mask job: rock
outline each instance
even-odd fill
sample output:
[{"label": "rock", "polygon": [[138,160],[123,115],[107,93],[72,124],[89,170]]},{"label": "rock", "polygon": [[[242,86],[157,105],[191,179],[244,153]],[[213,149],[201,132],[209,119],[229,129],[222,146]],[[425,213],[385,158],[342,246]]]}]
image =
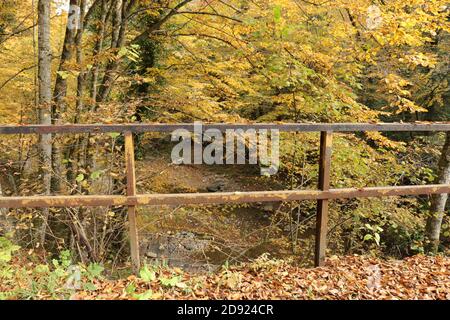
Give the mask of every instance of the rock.
[{"label": "rock", "polygon": [[158,256],[156,253],[149,251],[147,253],[146,251],[146,256],[149,258],[157,258]]},{"label": "rock", "polygon": [[224,190],[225,184],[224,182],[220,181],[206,187],[206,190],[209,192],[219,192]]},{"label": "rock", "polygon": [[280,202],[266,202],[264,203],[263,203],[261,208],[263,211],[270,212],[277,211],[281,208],[279,207],[283,204]]},{"label": "rock", "polygon": [[198,249],[199,245],[195,243],[191,242],[188,242],[184,244],[184,247],[186,250],[193,251]]},{"label": "rock", "polygon": [[198,238],[197,234],[190,232],[182,231],[172,235],[162,234],[152,236],[142,240],[142,246],[141,244],[143,254],[149,259],[163,259],[165,256],[169,265],[174,266],[193,265],[200,262],[194,256],[205,251],[211,243],[211,240]]}]

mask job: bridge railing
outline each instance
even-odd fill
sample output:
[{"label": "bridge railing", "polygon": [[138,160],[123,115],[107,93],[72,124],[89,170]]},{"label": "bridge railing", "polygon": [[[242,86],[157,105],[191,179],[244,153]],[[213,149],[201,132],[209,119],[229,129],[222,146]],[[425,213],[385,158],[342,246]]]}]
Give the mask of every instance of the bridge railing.
[{"label": "bridge railing", "polygon": [[203,130],[216,129],[225,132],[229,129],[274,129],[284,132],[320,132],[319,182],[317,190],[295,190],[273,191],[198,193],[170,194],[137,194],[136,188],[134,146],[133,133],[158,132],[171,132],[178,129],[185,129],[193,132],[195,128],[194,124],[93,124],[61,125],[0,125],[0,135],[25,134],[73,134],[88,133],[92,134],[109,133],[122,133],[125,138],[125,155],[127,186],[125,195],[82,195],[58,196],[4,197],[0,197],[0,208],[31,208],[72,207],[85,206],[89,207],[112,206],[124,206],[128,208],[129,229],[132,265],[136,272],[140,267],[139,245],[136,217],[136,206],[171,205],[244,203],[293,201],[306,200],[317,200],[316,232],[315,239],[315,266],[323,265],[325,258],[328,224],[328,204],[330,200],[337,199],[437,194],[450,193],[450,185],[446,184],[406,186],[392,186],[336,189],[330,188],[330,175],[333,132],[365,132],[369,131],[414,132],[442,132],[450,131],[450,123],[432,122],[429,123],[342,123],[328,124],[324,123],[242,124],[203,124]]}]

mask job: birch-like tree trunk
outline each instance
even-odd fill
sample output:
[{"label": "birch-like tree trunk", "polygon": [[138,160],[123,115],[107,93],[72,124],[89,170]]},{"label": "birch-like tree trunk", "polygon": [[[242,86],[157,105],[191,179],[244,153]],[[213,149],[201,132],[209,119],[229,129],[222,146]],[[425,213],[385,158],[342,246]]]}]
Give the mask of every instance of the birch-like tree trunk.
[{"label": "birch-like tree trunk", "polygon": [[[68,73],[71,71],[69,65],[72,61],[75,49],[75,37],[79,27],[78,23],[80,20],[80,12],[74,9],[79,7],[79,0],[70,0],[69,4],[70,4],[66,26],[66,31],[62,50],[60,58],[58,71],[56,77],[55,86],[53,95],[54,101],[52,113],[53,115],[53,122],[56,124],[61,124],[62,118],[67,109],[67,102],[66,102],[68,87]],[[59,139],[54,139],[53,144],[53,164],[52,191],[58,193],[62,191],[63,187],[62,179],[63,171],[62,158],[63,148],[62,143]]]},{"label": "birch-like tree trunk", "polygon": [[[430,212],[426,225],[427,251],[431,253],[436,253],[438,249],[442,222],[448,197],[448,194],[438,194],[434,196],[433,194]],[[445,143],[443,147],[438,167],[438,184],[450,184],[450,132],[447,131]]]},{"label": "birch-like tree trunk", "polygon": [[[51,62],[52,56],[50,38],[50,16],[51,0],[39,0],[38,5],[38,82],[39,88],[39,120],[40,124],[51,125],[51,105],[52,101],[51,78]],[[45,134],[40,137],[40,146],[42,166],[42,172],[44,192],[48,196],[51,192],[52,145],[52,138],[51,134]],[[49,212],[47,208],[43,212],[43,220],[40,232],[40,241],[42,245],[45,241],[45,238]]]},{"label": "birch-like tree trunk", "polygon": [[[445,212],[448,194],[441,194],[432,196],[430,215],[427,220],[426,227],[426,248],[429,253],[437,253],[439,246],[442,223]],[[438,108],[448,108],[450,101],[450,93],[448,87],[450,79],[448,59],[444,56],[447,54],[446,48],[448,48],[450,38],[449,33],[437,30],[437,35],[436,42],[432,49],[435,53],[439,55],[439,60],[443,61],[443,65],[439,66],[435,71],[436,75],[435,77],[437,82],[447,83],[446,90],[442,97],[442,106],[437,103],[433,103],[434,110],[438,110]],[[438,184],[450,184],[450,132],[446,132],[446,139],[443,147],[438,165]],[[432,100],[435,95],[435,89],[433,89],[427,97]],[[447,13],[450,13],[450,9],[447,8]],[[448,14],[446,18],[450,17]],[[444,120],[448,120],[446,117]]]},{"label": "birch-like tree trunk", "polygon": [[[14,230],[14,226],[13,224],[8,217],[8,209],[4,208],[0,208],[0,236],[3,235],[10,233]],[[3,196],[2,186],[0,180],[0,197]]]}]

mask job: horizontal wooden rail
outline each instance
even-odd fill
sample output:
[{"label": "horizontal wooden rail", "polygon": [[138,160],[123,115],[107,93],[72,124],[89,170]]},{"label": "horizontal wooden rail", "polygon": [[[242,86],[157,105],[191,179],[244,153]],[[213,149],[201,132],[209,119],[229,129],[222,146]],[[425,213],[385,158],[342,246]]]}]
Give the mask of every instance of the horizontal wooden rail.
[{"label": "horizontal wooden rail", "polygon": [[231,204],[246,203],[271,202],[306,200],[341,199],[396,196],[419,195],[450,193],[450,185],[419,185],[417,186],[375,187],[361,188],[353,188],[331,189],[326,191],[314,190],[259,191],[251,192],[236,192],[202,193],[167,194],[148,194],[132,196],[108,195],[98,196],[41,196],[19,197],[0,197],[0,208],[34,208],[57,207],[71,207],[84,206],[88,207],[105,206],[142,206],[165,205],[222,204],[233,203]]},{"label": "horizontal wooden rail", "polygon": [[[422,132],[437,131],[450,131],[450,122],[421,122],[419,123],[330,123],[265,123],[243,124],[221,123],[211,123],[202,125],[203,130],[208,130],[213,128],[222,131],[229,129],[276,129],[283,132],[321,132],[325,131],[338,132],[388,131],[418,131]],[[88,124],[66,125],[0,125],[0,134],[43,134],[56,133],[60,134],[77,133],[100,133],[123,132],[143,133],[144,132],[171,132],[178,129],[184,129],[190,131],[194,130],[194,123],[166,124],[152,123],[150,124]]]}]

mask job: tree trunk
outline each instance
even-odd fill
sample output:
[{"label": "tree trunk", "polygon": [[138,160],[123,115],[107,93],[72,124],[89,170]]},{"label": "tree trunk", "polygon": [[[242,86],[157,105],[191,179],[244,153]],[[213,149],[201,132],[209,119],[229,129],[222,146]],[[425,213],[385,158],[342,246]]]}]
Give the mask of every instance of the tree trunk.
[{"label": "tree trunk", "polygon": [[75,38],[76,54],[76,62],[80,69],[80,72],[77,78],[77,92],[76,113],[74,123],[78,123],[79,118],[83,110],[84,105],[83,98],[84,90],[86,75],[86,71],[83,65],[83,50],[82,46],[83,38],[83,34],[85,25],[84,24],[86,4],[86,0],[81,0],[80,4],[81,8],[80,13],[80,28],[77,33]]},{"label": "tree trunk", "polygon": [[[66,104],[65,99],[67,95],[67,76],[65,73],[70,71],[67,64],[71,61],[75,47],[75,36],[78,30],[78,26],[74,25],[72,22],[78,20],[73,16],[80,13],[68,11],[68,17],[65,36],[58,71],[56,78],[54,93],[54,97],[55,103],[53,113],[56,122],[60,121],[61,114],[66,111]],[[78,6],[78,0],[70,0],[70,6]]]},{"label": "tree trunk", "polygon": [[[52,98],[51,87],[51,60],[52,56],[50,40],[50,14],[51,0],[39,0],[38,7],[38,69],[39,91],[39,120],[40,124],[51,125],[51,102]],[[43,134],[40,139],[40,146],[42,166],[42,171],[44,194],[48,195],[51,193],[52,143],[52,138],[51,134]],[[43,221],[40,233],[40,243],[44,244],[46,232],[49,210],[44,208],[43,215]]]},{"label": "tree trunk", "polygon": [[[14,231],[14,224],[10,220],[8,216],[8,209],[4,208],[0,208],[0,236],[2,236],[10,233]],[[3,196],[1,181],[0,182],[0,197]]]},{"label": "tree trunk", "polygon": [[[448,194],[432,195],[432,202],[429,216],[427,220],[426,229],[426,237],[427,239],[426,248],[429,253],[436,253],[438,249],[442,222],[448,197]],[[444,144],[438,166],[438,184],[450,184],[450,132],[447,132],[445,144]]]},{"label": "tree trunk", "polygon": [[[65,36],[55,85],[54,94],[54,103],[52,113],[54,122],[57,124],[61,124],[62,116],[67,109],[67,105],[66,101],[68,85],[67,82],[67,73],[71,71],[68,66],[72,59],[75,48],[75,36],[77,33],[79,26],[74,22],[79,21],[80,17],[75,17],[80,13],[72,10],[72,8],[79,5],[78,0],[70,0],[70,6],[71,10],[69,10]],[[63,170],[61,157],[62,153],[62,149],[61,142],[55,139],[53,147],[53,164],[52,191],[56,193],[60,192],[63,187],[62,180]]]},{"label": "tree trunk", "polygon": [[93,51],[94,59],[94,64],[92,70],[92,75],[90,93],[91,98],[93,101],[93,110],[95,106],[97,96],[97,85],[99,74],[100,64],[98,60],[98,56],[103,50],[103,45],[105,34],[105,27],[113,8],[112,4],[108,10],[108,0],[103,0],[101,6],[101,13],[100,24],[97,28],[98,37]]},{"label": "tree trunk", "polygon": [[[111,51],[117,54],[123,46],[125,41],[126,17],[127,13],[126,8],[126,1],[119,0],[115,3],[115,7],[113,13],[112,24]],[[107,65],[101,85],[96,100],[98,102],[104,102],[110,94],[114,81],[119,63],[119,59],[115,59],[117,60],[112,61]]]}]

